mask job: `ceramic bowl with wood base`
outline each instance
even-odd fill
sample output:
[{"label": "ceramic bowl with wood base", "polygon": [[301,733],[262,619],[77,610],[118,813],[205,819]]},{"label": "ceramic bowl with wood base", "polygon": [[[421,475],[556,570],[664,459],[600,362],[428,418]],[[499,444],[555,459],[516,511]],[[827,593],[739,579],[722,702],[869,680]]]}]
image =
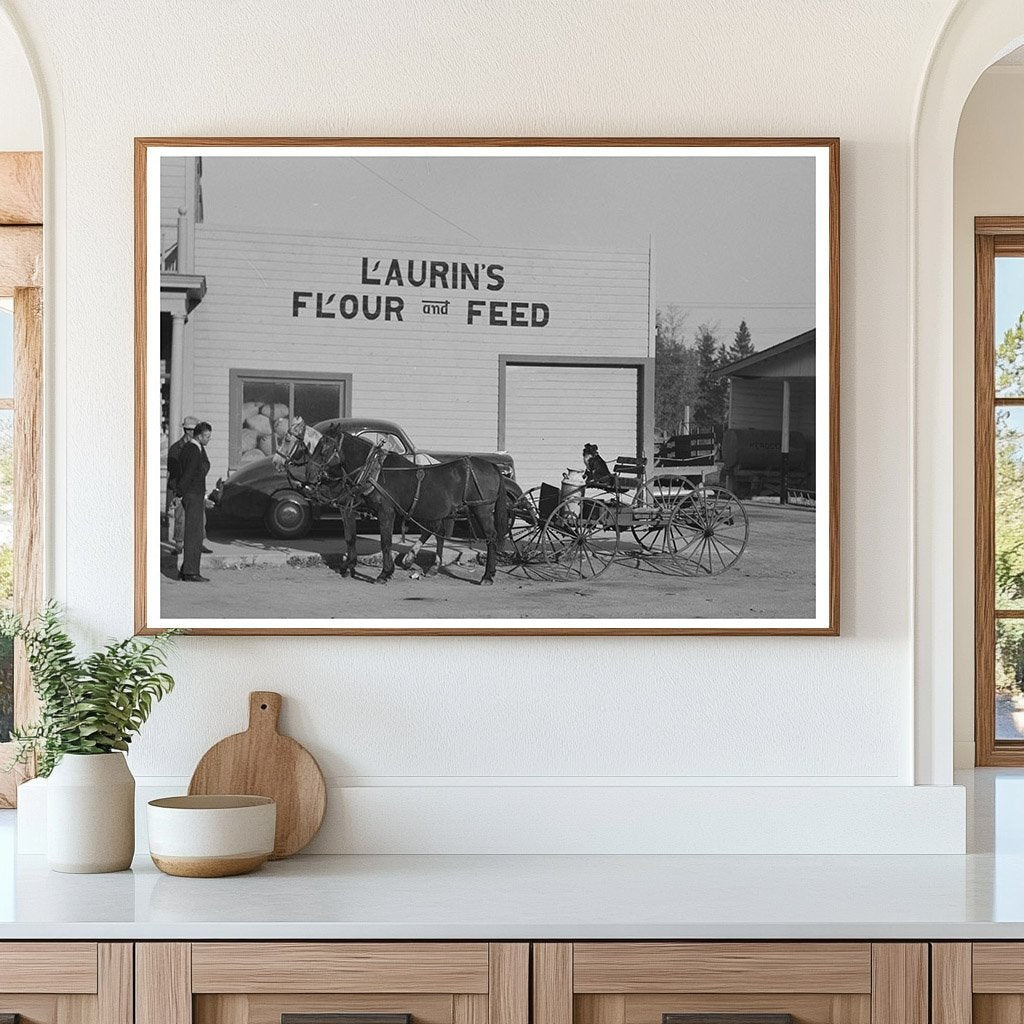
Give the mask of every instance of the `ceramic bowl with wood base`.
[{"label": "ceramic bowl with wood base", "polygon": [[150,850],[153,863],[166,874],[188,877],[223,877],[247,873],[258,868],[270,857],[274,848],[276,821],[276,804],[271,798],[251,795],[200,795],[162,798],[150,801],[147,810]]}]

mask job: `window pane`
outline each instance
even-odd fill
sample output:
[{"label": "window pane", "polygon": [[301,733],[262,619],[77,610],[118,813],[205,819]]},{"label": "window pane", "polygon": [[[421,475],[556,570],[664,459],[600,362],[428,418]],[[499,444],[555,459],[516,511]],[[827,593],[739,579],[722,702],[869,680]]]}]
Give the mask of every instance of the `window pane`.
[{"label": "window pane", "polygon": [[342,416],[341,391],[342,384],[334,383],[314,383],[296,381],[294,385],[294,411],[296,416],[300,416],[307,424],[312,425],[324,420]]},{"label": "window pane", "polygon": [[1024,624],[1017,620],[996,620],[996,740],[1024,740]]},{"label": "window pane", "polygon": [[271,455],[276,449],[276,439],[287,433],[291,415],[291,385],[285,381],[247,380],[242,382],[242,395],[240,445],[238,464],[242,465]]},{"label": "window pane", "polygon": [[1024,408],[1016,407],[996,408],[995,432],[995,608],[1004,610],[1024,608]]},{"label": "window pane", "polygon": [[995,260],[995,385],[997,397],[1024,397],[1024,257],[1000,257]]},{"label": "window pane", "polygon": [[9,398],[13,397],[13,315],[11,311],[0,307],[0,397]]},{"label": "window pane", "polygon": [[[0,607],[10,607],[13,598],[13,411],[0,409]],[[11,641],[0,639],[0,742],[8,741],[13,722],[13,645]]]}]

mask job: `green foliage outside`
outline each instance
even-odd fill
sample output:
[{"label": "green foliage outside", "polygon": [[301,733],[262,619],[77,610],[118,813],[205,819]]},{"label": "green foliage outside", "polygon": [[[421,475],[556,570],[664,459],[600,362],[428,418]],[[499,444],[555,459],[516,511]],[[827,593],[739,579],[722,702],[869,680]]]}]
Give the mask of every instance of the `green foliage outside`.
[{"label": "green foliage outside", "polygon": [[1015,325],[1006,331],[1002,341],[996,348],[995,372],[996,376],[995,384],[997,397],[1024,397],[1024,312],[1022,312]]},{"label": "green foliage outside", "polygon": [[[13,451],[13,416],[4,413],[0,418],[0,522],[5,522],[10,531],[13,514],[14,466]],[[13,728],[14,678],[13,641],[8,638],[0,638],[0,742],[8,742]],[[0,542],[0,607],[9,606],[13,596],[14,578],[13,549],[7,533],[7,543]]]},{"label": "green foliage outside", "polygon": [[14,726],[13,715],[14,708],[13,703],[14,690],[13,686],[14,668],[14,644],[12,638],[0,636],[0,743],[9,741]]},{"label": "green foliage outside", "polygon": [[1009,693],[1024,692],[1024,629],[1019,624],[1011,620],[996,619],[996,688],[998,692]]},{"label": "green foliage outside", "polygon": [[9,545],[0,546],[0,605],[8,603],[13,595],[13,548]]},{"label": "green foliage outside", "polygon": [[[996,409],[995,436],[995,600],[997,609],[1024,608],[1024,410],[1004,408]],[[1015,325],[1007,330],[996,348],[995,361],[996,395],[1003,397],[1024,395],[1024,311]],[[996,634],[997,656],[996,660],[997,686],[1001,691],[1024,690],[1024,627],[1011,621],[997,620]]]},{"label": "green foliage outside", "polygon": [[35,751],[39,775],[48,776],[64,754],[94,754],[124,751],[151,713],[153,705],[173,689],[173,678],[162,670],[174,630],[151,638],[134,637],[109,643],[104,647],[82,658],[76,655],[73,642],[63,626],[58,608],[52,601],[36,619],[24,624],[13,611],[0,612],[0,636],[23,641],[34,688],[41,702],[40,720],[24,729],[16,729],[11,733],[19,751],[14,763],[24,762]]}]

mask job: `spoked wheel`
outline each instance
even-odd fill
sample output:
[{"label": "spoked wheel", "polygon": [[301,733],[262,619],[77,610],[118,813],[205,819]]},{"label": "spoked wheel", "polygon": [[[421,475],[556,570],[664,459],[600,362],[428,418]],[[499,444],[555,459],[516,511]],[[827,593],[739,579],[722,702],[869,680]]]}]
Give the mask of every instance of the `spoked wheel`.
[{"label": "spoked wheel", "polygon": [[578,497],[570,497],[558,505],[544,523],[541,544],[545,563],[556,574],[551,578],[564,579],[591,579],[605,572],[615,559],[618,550],[619,532],[616,510],[604,502]]},{"label": "spoked wheel", "polygon": [[655,556],[672,553],[685,549],[694,538],[694,528],[685,517],[676,517],[676,509],[694,493],[694,486],[684,479],[676,478],[664,478],[651,481],[635,493],[631,508],[631,532],[635,540],[647,555]]},{"label": "spoked wheel", "polygon": [[678,575],[718,575],[733,567],[743,554],[749,537],[749,520],[743,505],[731,491],[715,486],[701,485],[680,500],[674,508],[671,522],[666,532],[671,539],[656,561],[660,571]]},{"label": "spoked wheel", "polygon": [[550,580],[555,578],[555,572],[547,565],[542,542],[544,525],[539,508],[540,487],[536,487],[522,494],[510,511],[510,527],[509,542],[499,554],[499,566],[510,575],[523,579]]},{"label": "spoked wheel", "polygon": [[694,483],[693,479],[678,475],[653,476],[637,494],[638,499],[642,496],[645,501],[658,504],[675,505],[681,499],[690,494],[699,483]]}]

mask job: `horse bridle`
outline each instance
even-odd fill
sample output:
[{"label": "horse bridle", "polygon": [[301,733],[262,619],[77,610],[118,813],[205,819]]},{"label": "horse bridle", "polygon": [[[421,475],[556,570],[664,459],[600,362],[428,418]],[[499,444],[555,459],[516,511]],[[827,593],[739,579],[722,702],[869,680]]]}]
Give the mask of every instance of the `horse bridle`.
[{"label": "horse bridle", "polygon": [[[284,456],[285,470],[291,485],[320,504],[333,506],[339,509],[352,509],[377,486],[376,479],[379,475],[384,456],[384,442],[380,440],[374,442],[364,462],[355,470],[347,471],[341,460],[340,451],[343,440],[343,435],[333,440],[333,449],[317,468],[318,481],[300,480],[289,471],[292,465],[315,465],[311,451],[301,438],[290,454]],[[328,489],[322,482],[333,462],[341,474],[329,478],[332,486]],[[296,457],[300,447],[305,457],[300,463]],[[341,489],[337,491],[337,483]]]}]

